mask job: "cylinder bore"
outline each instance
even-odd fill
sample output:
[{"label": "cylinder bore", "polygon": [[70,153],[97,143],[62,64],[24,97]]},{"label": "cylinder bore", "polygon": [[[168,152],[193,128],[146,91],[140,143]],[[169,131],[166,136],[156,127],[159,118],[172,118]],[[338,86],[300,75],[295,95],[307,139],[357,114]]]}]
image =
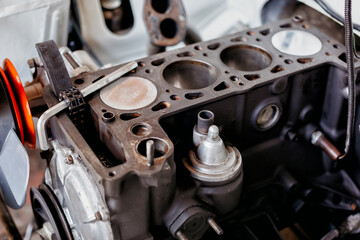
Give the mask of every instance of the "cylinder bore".
[{"label": "cylinder bore", "polygon": [[156,99],[157,95],[157,89],[155,85],[150,81],[144,78],[139,77],[135,76],[129,76],[127,77],[122,77],[117,81],[111,84],[100,91],[100,97],[103,102],[107,105],[115,109],[128,110],[138,109],[146,106],[152,103]]},{"label": "cylinder bore", "polygon": [[215,68],[210,65],[203,62],[190,60],[185,60],[183,61],[179,61],[172,63],[165,68],[163,72],[163,76],[166,82],[177,88],[184,89],[199,89],[204,88],[209,86],[216,81],[217,77],[217,73]]},{"label": "cylinder bore", "polygon": [[254,46],[248,45],[236,45],[227,48],[222,51],[220,57],[223,63],[232,68],[237,70],[246,71],[256,71],[261,70],[267,67],[271,64],[272,60],[271,55],[266,51],[260,48]]}]

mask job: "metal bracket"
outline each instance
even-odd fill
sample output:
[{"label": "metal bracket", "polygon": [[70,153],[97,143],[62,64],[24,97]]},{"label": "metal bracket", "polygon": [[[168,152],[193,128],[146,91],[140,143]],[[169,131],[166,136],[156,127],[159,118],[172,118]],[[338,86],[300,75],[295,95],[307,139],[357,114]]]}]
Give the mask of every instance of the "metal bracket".
[{"label": "metal bracket", "polygon": [[[41,115],[38,121],[37,126],[37,132],[39,145],[40,149],[45,150],[49,149],[48,139],[46,129],[47,123],[49,119],[68,107],[67,103],[66,101],[62,101],[50,108]],[[85,97],[89,95],[94,92],[99,90],[110,83],[116,80],[125,74],[129,72],[137,67],[137,63],[133,61],[123,66],[115,71],[104,77],[98,81],[88,86],[81,90],[81,94]]]}]

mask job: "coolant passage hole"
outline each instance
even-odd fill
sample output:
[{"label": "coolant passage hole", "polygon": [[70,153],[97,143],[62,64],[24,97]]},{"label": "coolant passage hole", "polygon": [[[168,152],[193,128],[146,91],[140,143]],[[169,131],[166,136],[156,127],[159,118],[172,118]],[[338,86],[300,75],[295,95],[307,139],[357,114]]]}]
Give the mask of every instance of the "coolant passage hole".
[{"label": "coolant passage hole", "polygon": [[177,88],[184,89],[197,89],[204,88],[209,86],[216,81],[217,75],[215,68],[208,64],[198,61],[186,60],[182,60],[184,61],[179,61],[172,63],[165,68],[163,72],[163,76],[166,82]]},{"label": "coolant passage hole", "polygon": [[271,64],[272,60],[270,54],[264,50],[260,48],[248,45],[235,45],[237,46],[232,46],[225,49],[221,52],[220,56],[223,63],[232,68],[237,70],[246,71],[256,71],[261,70],[267,67]]},{"label": "coolant passage hole", "polygon": [[155,138],[149,138],[151,139],[146,139],[141,141],[138,146],[137,149],[140,154],[145,157],[146,157],[146,145],[147,141],[152,140],[154,141],[154,145],[155,149],[154,154],[154,158],[158,158],[161,157],[167,153],[169,149],[168,144],[163,140]]}]

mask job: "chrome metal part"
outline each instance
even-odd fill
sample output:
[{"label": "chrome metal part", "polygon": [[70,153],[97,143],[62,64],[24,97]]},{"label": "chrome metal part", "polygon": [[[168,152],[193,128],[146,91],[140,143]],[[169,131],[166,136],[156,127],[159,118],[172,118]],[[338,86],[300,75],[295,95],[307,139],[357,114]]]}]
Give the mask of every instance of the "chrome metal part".
[{"label": "chrome metal part", "polygon": [[148,163],[147,162],[148,166],[153,166],[154,164],[154,154],[155,150],[154,141],[152,140],[148,140],[146,143],[146,155]]},{"label": "chrome metal part", "polygon": [[216,222],[213,218],[208,218],[207,221],[211,228],[215,231],[217,235],[221,235],[223,234],[223,230],[222,229]]},{"label": "chrome metal part", "polygon": [[203,141],[206,137],[206,135],[210,126],[214,123],[214,115],[211,111],[205,110],[198,112],[197,124],[194,126],[193,133],[193,142],[196,148],[197,147],[198,147],[201,141]]}]

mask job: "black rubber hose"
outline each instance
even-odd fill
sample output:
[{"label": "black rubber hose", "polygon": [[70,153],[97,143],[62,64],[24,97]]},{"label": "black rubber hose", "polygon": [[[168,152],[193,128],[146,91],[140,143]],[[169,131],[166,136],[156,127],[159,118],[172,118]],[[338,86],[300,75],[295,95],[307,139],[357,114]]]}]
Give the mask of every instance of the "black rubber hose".
[{"label": "black rubber hose", "polygon": [[351,0],[345,0],[345,19],[344,23],[345,31],[345,41],[346,51],[347,69],[348,91],[348,106],[347,121],[346,136],[344,154],[339,158],[341,159],[345,157],[349,153],[351,146],[354,127],[356,97],[355,92],[355,78],[354,57],[354,53],[353,48],[354,42],[353,35],[352,12],[351,4],[352,5]]}]

